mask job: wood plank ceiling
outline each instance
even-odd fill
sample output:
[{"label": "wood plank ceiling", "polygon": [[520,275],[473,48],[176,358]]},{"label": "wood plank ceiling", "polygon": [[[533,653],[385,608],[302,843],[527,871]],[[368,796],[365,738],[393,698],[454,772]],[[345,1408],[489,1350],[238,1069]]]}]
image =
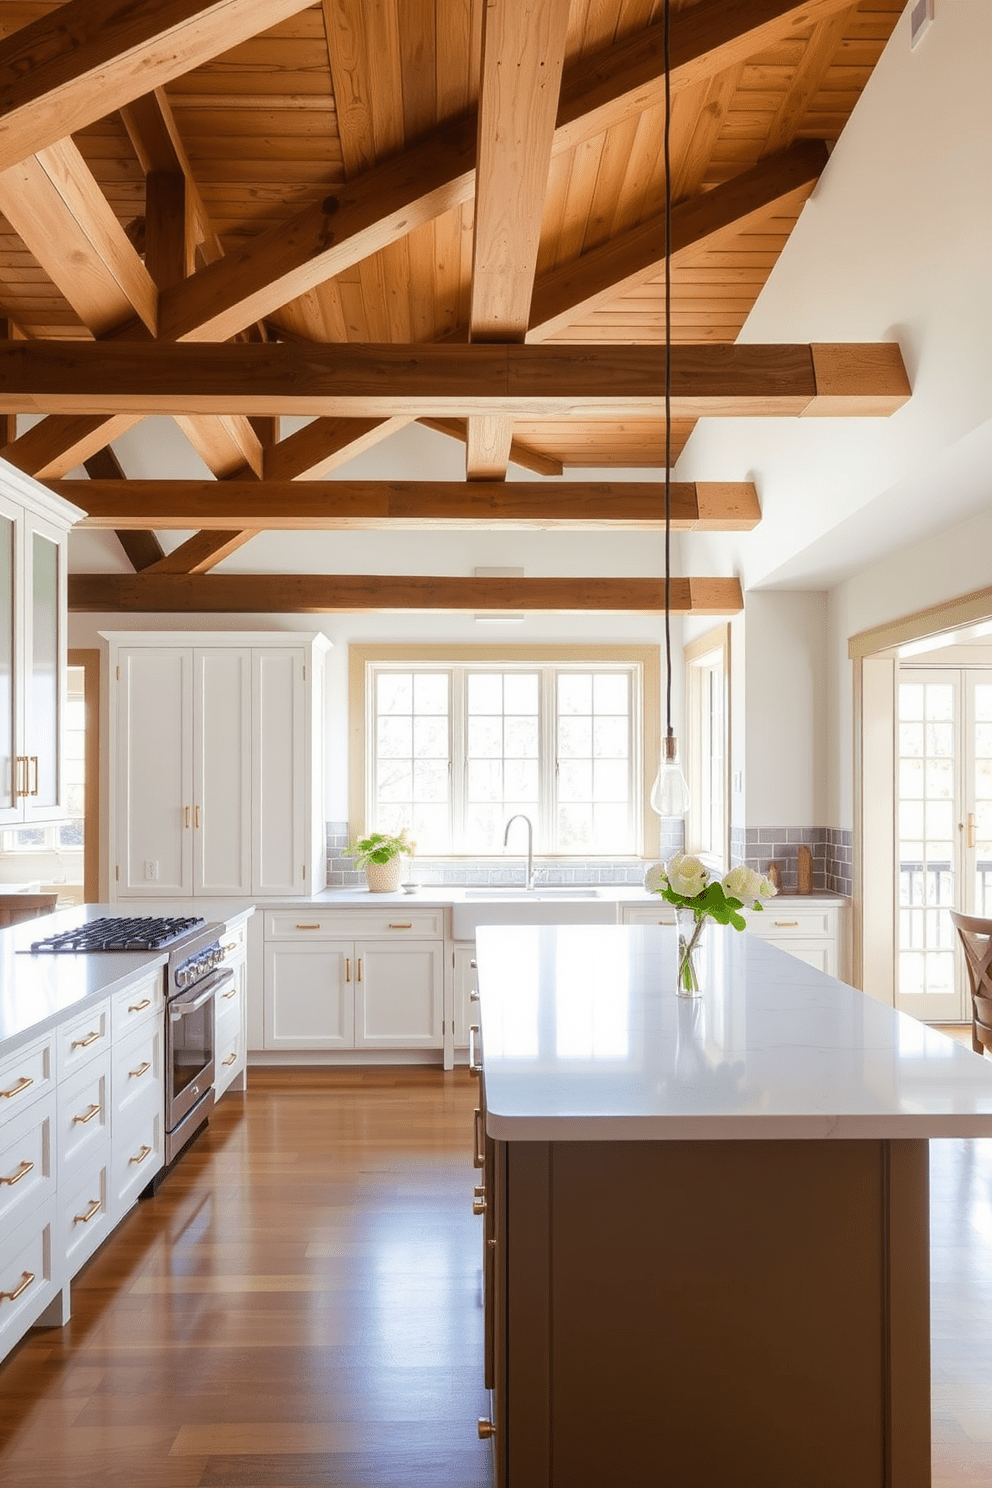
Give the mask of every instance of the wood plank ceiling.
[{"label": "wood plank ceiling", "polygon": [[[573,481],[503,485],[509,462],[544,480],[573,468],[656,469],[664,463],[663,69],[661,0],[338,0],[303,6],[296,0],[0,0],[0,311],[8,344],[0,346],[0,456],[91,510],[93,525],[117,527],[139,577],[113,584],[74,575],[70,602],[84,608],[227,608],[214,565],[265,528],[472,524],[657,526],[662,488]],[[910,394],[896,347],[731,349],[895,25],[905,0],[672,0],[673,452],[676,459],[701,412],[886,416]],[[348,480],[348,462],[415,418],[464,445],[466,480],[444,490]],[[109,445],[150,411],[170,412],[216,481],[131,482]],[[264,608],[419,607],[416,578],[395,586],[269,576]],[[739,528],[757,519],[754,491],[729,470],[716,486],[678,493],[679,523]],[[573,593],[534,588],[532,607],[609,608],[617,594],[577,580]],[[739,599],[699,582],[677,607],[739,607]],[[167,559],[153,532],[170,527],[200,530]],[[487,606],[477,589],[440,596],[451,608]],[[659,608],[659,586],[631,596],[625,608]],[[290,411],[315,415],[283,438],[278,417]],[[15,434],[11,413],[45,414]],[[799,367],[803,386],[772,384]],[[65,478],[84,463],[94,483]]]}]

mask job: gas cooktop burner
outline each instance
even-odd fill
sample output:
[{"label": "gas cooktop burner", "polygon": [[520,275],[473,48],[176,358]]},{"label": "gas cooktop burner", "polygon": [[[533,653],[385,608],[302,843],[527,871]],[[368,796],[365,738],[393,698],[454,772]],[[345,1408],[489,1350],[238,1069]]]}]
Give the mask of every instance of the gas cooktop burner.
[{"label": "gas cooktop burner", "polygon": [[202,917],[161,918],[157,917],[136,917],[132,918],[103,918],[33,943],[30,952],[55,954],[124,951],[151,951],[165,948],[205,922]]}]

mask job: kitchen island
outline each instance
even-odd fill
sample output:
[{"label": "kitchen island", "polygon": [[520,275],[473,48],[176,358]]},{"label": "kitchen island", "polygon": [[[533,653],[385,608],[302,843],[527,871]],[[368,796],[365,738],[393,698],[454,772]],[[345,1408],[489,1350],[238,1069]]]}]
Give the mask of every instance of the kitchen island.
[{"label": "kitchen island", "polygon": [[483,1161],[486,1226],[487,1381],[493,1393],[492,1427],[498,1488],[583,1488],[609,1483],[707,1488],[738,1483],[780,1488],[923,1488],[930,1483],[928,1140],[935,1137],[992,1135],[992,1064],[748,934],[712,931],[708,988],[699,1000],[675,996],[675,932],[661,927],[480,927],[478,949],[484,1071],[477,1160]]}]

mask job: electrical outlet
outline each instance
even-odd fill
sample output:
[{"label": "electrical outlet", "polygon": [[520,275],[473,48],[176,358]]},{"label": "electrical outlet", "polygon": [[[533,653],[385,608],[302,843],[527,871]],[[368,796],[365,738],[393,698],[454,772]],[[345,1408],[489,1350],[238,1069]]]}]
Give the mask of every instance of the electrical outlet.
[{"label": "electrical outlet", "polygon": [[145,860],[144,865],[144,876],[146,881],[157,881],[159,878],[159,864],[158,860]]}]

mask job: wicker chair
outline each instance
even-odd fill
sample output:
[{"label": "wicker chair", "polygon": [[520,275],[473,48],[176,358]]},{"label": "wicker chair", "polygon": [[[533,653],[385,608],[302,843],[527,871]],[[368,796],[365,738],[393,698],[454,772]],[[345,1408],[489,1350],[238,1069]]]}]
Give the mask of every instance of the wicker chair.
[{"label": "wicker chair", "polygon": [[986,1049],[992,1050],[992,919],[973,917],[951,910],[950,915],[963,947],[971,987],[972,1007],[972,1043],[974,1051],[981,1054]]}]

